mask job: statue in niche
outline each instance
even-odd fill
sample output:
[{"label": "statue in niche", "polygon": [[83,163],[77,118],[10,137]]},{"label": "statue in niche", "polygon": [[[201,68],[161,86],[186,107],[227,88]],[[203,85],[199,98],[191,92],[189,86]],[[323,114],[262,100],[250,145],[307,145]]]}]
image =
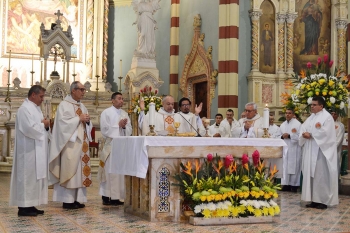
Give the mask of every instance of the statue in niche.
[{"label": "statue in niche", "polygon": [[320,36],[321,29],[322,23],[322,13],[320,5],[318,4],[316,0],[309,0],[304,6],[302,10],[300,21],[300,22],[304,22],[305,26],[305,44],[304,48],[300,53],[300,55],[317,55],[319,54],[318,49],[318,40]]},{"label": "statue in niche", "polygon": [[155,57],[155,31],[157,28],[157,23],[152,15],[160,8],[159,4],[160,0],[133,0],[132,3],[133,8],[137,15],[137,18],[133,25],[136,24],[138,32],[138,46],[134,54],[137,56],[145,58],[154,59]]}]

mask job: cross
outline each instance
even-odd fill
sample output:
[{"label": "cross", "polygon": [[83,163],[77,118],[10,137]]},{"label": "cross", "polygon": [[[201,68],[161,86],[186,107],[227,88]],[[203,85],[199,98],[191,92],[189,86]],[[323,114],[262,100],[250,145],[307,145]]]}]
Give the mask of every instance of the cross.
[{"label": "cross", "polygon": [[60,16],[63,16],[63,14],[59,12],[61,11],[59,10],[58,9],[57,13],[53,13],[57,16],[57,20],[56,23],[59,24],[61,23],[60,18]]}]

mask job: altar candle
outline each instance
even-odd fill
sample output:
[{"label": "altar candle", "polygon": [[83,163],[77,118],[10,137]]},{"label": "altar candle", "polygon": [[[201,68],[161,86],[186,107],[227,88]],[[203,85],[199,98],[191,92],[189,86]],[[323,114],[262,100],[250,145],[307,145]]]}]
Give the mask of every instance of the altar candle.
[{"label": "altar candle", "polygon": [[269,109],[267,105],[267,103],[263,111],[263,128],[269,128]]},{"label": "altar candle", "polygon": [[9,61],[8,68],[10,71],[10,67],[11,53],[11,49],[9,52]]},{"label": "altar candle", "polygon": [[98,58],[99,58],[97,55],[96,62],[96,75],[98,75],[99,67],[98,68],[99,64],[99,62]]},{"label": "altar candle", "polygon": [[120,77],[122,77],[122,59],[120,59]]},{"label": "altar candle", "polygon": [[34,59],[34,55],[32,53],[32,70],[33,72],[33,67]]},{"label": "altar candle", "polygon": [[73,74],[75,74],[75,56],[73,59]]},{"label": "altar candle", "polygon": [[149,125],[155,125],[155,103],[151,102],[149,105]]}]

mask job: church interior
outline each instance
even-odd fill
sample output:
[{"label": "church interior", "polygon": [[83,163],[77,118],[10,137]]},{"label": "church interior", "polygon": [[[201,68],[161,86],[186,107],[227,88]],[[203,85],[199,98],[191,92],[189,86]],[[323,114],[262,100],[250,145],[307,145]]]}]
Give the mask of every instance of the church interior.
[{"label": "church interior", "polygon": [[[0,4],[1,18],[0,71],[2,75],[0,86],[0,192],[0,232],[349,232],[350,175],[341,177],[340,205],[323,211],[302,208],[300,204],[300,193],[282,193],[277,201],[281,207],[281,215],[274,217],[273,223],[214,226],[194,226],[181,222],[151,222],[124,212],[122,207],[110,207],[102,206],[96,177],[93,177],[95,185],[88,190],[87,209],[65,211],[52,201],[44,209],[48,213],[45,217],[29,218],[17,218],[16,208],[8,206],[9,189],[15,140],[15,120],[17,112],[32,85],[42,85],[46,90],[45,99],[41,107],[44,116],[53,121],[58,105],[69,93],[72,81],[80,81],[87,91],[82,101],[87,108],[94,127],[94,143],[90,144],[92,173],[96,175],[99,164],[98,153],[103,145],[100,130],[100,116],[102,111],[111,106],[111,94],[117,91],[122,93],[124,100],[123,109],[128,112],[133,126],[133,136],[139,136],[134,101],[146,87],[158,91],[158,96],[171,95],[175,98],[175,110],[178,111],[178,100],[186,96],[192,101],[191,112],[194,112],[195,104],[204,103],[200,116],[213,120],[218,112],[225,116],[227,109],[233,109],[235,119],[239,119],[247,102],[255,102],[261,115],[266,105],[279,126],[284,115],[282,93],[291,93],[287,81],[308,67],[308,63],[317,64],[319,58],[326,56],[333,61],[332,72],[339,68],[341,76],[348,76],[350,67],[350,2],[346,0],[122,0],[95,1],[91,0],[2,0]],[[137,4],[146,2],[153,9],[148,24],[138,11]],[[318,19],[312,24],[306,22],[305,14]],[[348,130],[348,116],[340,119]],[[347,150],[347,137],[342,149]]]}]

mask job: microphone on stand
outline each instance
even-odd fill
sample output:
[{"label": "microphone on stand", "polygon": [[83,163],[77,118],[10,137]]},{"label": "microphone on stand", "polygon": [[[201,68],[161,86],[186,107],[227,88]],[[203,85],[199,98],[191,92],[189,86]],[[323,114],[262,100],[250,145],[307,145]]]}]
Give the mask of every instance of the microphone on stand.
[{"label": "microphone on stand", "polygon": [[181,112],[177,112],[177,114],[178,114],[184,119],[185,119],[186,122],[194,129],[197,134],[196,138],[197,137],[203,137],[199,134],[198,130],[196,130],[192,124],[183,116],[181,116],[183,115],[179,113]]}]

